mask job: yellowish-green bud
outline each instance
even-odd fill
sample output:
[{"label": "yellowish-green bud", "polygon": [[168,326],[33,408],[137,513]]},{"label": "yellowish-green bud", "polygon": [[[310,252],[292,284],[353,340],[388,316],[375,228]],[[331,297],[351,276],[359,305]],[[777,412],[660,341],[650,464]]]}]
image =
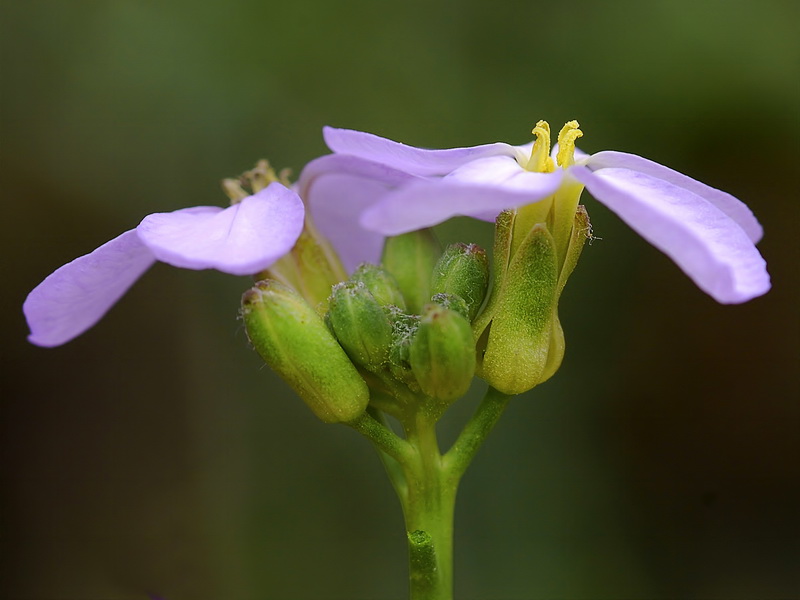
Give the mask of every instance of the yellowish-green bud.
[{"label": "yellowish-green bud", "polygon": [[392,340],[392,326],[385,310],[369,291],[364,283],[355,281],[347,281],[334,286],[328,302],[329,308],[327,316],[328,323],[339,342],[354,362],[372,372],[381,370],[387,361]]},{"label": "yellowish-green bud", "polygon": [[430,288],[431,273],[441,254],[441,247],[438,241],[430,229],[422,229],[386,239],[381,263],[386,270],[394,276],[405,300],[407,309],[410,313],[419,314],[424,304],[429,301],[431,294]]},{"label": "yellowish-green bud", "polygon": [[349,422],[365,412],[369,399],[369,391],[366,384],[324,322],[299,294],[279,282],[267,280],[259,282],[244,294],[242,300],[242,315],[250,342],[266,363],[283,378],[320,419],[326,422]]},{"label": "yellowish-green bud", "polygon": [[440,407],[442,409],[465,394],[469,388],[475,372],[476,361],[475,354],[475,345],[470,324],[462,314],[432,303],[425,306],[416,332],[410,346],[410,364],[422,391],[427,395],[441,402]]},{"label": "yellowish-green bud", "polygon": [[381,306],[395,306],[403,310],[406,308],[405,302],[396,279],[386,270],[378,266],[367,263],[363,263],[356,269],[350,280],[363,283]]},{"label": "yellowish-green bud", "polygon": [[487,255],[484,249],[474,244],[465,244],[459,243],[448,246],[434,268],[431,284],[431,293],[435,295],[441,293],[458,295],[467,303],[467,320],[472,321],[483,303],[489,283],[489,267]]}]

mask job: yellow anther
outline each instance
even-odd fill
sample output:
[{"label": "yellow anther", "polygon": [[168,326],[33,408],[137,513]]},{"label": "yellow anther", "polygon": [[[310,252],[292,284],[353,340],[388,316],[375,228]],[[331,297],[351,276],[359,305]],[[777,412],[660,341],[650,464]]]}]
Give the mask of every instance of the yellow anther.
[{"label": "yellow anther", "polygon": [[583,133],[579,128],[579,124],[575,119],[566,123],[558,135],[558,143],[559,147],[556,159],[558,165],[564,168],[568,167],[574,164],[575,139],[582,137]]},{"label": "yellow anther", "polygon": [[536,137],[531,154],[525,169],[534,172],[553,172],[556,168],[550,155],[550,129],[549,124],[545,121],[538,121],[532,132]]}]

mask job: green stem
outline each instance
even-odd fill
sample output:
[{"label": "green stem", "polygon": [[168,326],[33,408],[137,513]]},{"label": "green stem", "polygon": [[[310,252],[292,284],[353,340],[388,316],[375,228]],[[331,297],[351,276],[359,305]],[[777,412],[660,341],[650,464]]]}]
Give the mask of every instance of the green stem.
[{"label": "green stem", "polygon": [[[395,458],[380,448],[376,447],[378,455],[389,477],[391,483],[398,497],[404,504],[408,491],[408,486],[404,470],[402,464]],[[370,406],[367,410],[370,415],[380,424],[391,431],[386,421],[385,415],[380,411]]]},{"label": "green stem", "polygon": [[436,434],[436,419],[425,412],[420,403],[409,403],[407,413],[400,419],[406,434],[405,440],[396,435],[386,424],[379,410],[372,409],[348,424],[372,441],[377,449],[401,502],[405,519],[409,548],[410,600],[453,600],[453,521],[456,495],[459,482],[469,464],[506,407],[511,397],[489,387],[482,402],[450,450],[443,456],[440,451]]},{"label": "green stem", "polygon": [[458,480],[449,477],[442,467],[442,457],[439,450],[434,422],[419,411],[405,422],[408,442],[416,451],[415,460],[406,470],[408,493],[403,506],[409,544],[409,575],[411,600],[450,600],[452,596],[452,546],[454,509]]},{"label": "green stem", "polygon": [[346,423],[371,441],[378,449],[382,451],[402,465],[408,463],[411,459],[413,450],[406,441],[399,437],[387,426],[377,420],[368,412],[364,412],[360,416],[353,420]]},{"label": "green stem", "polygon": [[451,477],[459,479],[464,473],[488,435],[494,427],[513,396],[502,393],[493,388],[489,387],[480,405],[451,448],[443,458],[443,468],[450,473]]}]

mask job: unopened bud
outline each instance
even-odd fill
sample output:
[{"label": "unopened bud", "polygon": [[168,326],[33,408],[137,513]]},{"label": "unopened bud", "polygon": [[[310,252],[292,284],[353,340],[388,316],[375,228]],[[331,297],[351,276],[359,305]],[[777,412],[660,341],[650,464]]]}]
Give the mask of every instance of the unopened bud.
[{"label": "unopened bud", "polygon": [[418,328],[410,346],[410,363],[420,387],[425,394],[443,403],[442,408],[464,395],[469,388],[475,372],[476,361],[474,340],[471,327],[465,317],[455,311],[447,309],[436,304],[429,304],[424,307]]},{"label": "unopened bud", "polygon": [[340,344],[355,363],[373,372],[380,370],[387,362],[392,339],[392,327],[386,312],[362,282],[349,281],[334,285],[330,296],[327,320]]},{"label": "unopened bud", "polygon": [[256,350],[266,363],[285,380],[320,419],[326,422],[348,422],[363,413],[369,401],[368,387],[323,321],[298,293],[278,282],[268,280],[259,282],[244,294],[242,300],[242,314],[248,337]]},{"label": "unopened bud", "polygon": [[430,229],[422,229],[386,239],[382,259],[382,264],[396,279],[406,303],[407,309],[410,313],[419,314],[425,303],[429,301],[431,295],[430,288],[430,275],[441,254],[441,247],[438,241]]},{"label": "unopened bud", "polygon": [[457,312],[469,320],[469,309],[465,300],[460,296],[454,294],[442,293],[432,295],[431,302],[447,309]]},{"label": "unopened bud", "polygon": [[362,263],[352,275],[351,280],[363,283],[379,304],[383,306],[395,306],[403,310],[406,308],[405,302],[396,279],[386,270],[378,266],[367,263]]},{"label": "unopened bud", "polygon": [[416,315],[410,315],[397,308],[389,310],[390,319],[392,326],[392,343],[389,356],[389,366],[390,372],[394,378],[408,386],[413,392],[419,392],[419,387],[410,364],[410,346],[419,325],[420,317]]},{"label": "unopened bud", "polygon": [[433,271],[431,286],[431,293],[435,295],[441,293],[454,294],[463,298],[466,303],[468,311],[466,315],[469,321],[473,320],[484,301],[489,281],[489,267],[488,260],[485,250],[474,244],[459,244],[450,245],[442,254]]}]

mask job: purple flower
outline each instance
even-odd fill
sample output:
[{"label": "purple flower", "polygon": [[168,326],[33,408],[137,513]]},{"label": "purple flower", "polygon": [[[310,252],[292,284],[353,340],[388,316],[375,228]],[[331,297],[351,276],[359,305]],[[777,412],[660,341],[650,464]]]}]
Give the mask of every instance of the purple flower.
[{"label": "purple flower", "polygon": [[304,206],[298,195],[279,183],[273,183],[264,189],[227,208],[202,206],[148,215],[135,229],[127,231],[88,254],[76,259],[53,272],[28,295],[23,308],[30,330],[29,341],[40,346],[52,347],[68,342],[94,325],[148,268],[158,260],[181,268],[198,270],[211,268],[234,275],[251,275],[267,268],[292,248],[303,228]]},{"label": "purple flower", "polygon": [[[349,268],[360,260],[374,260],[384,237],[431,226],[458,214],[492,221],[500,211],[549,200],[557,205],[576,201],[584,187],[649,242],[667,255],[703,290],[721,303],[741,303],[763,294],[771,287],[764,260],[755,247],[764,232],[748,207],[734,197],[642,157],[608,150],[591,155],[575,150],[574,143],[582,134],[573,120],[560,131],[558,147],[550,153],[549,127],[545,121],[536,125],[537,142],[522,146],[497,143],[466,148],[431,150],[412,147],[363,132],[325,127],[323,137],[334,154],[316,159],[306,166],[297,184],[317,218],[322,232],[331,238]],[[318,215],[331,215],[329,220]]]}]

